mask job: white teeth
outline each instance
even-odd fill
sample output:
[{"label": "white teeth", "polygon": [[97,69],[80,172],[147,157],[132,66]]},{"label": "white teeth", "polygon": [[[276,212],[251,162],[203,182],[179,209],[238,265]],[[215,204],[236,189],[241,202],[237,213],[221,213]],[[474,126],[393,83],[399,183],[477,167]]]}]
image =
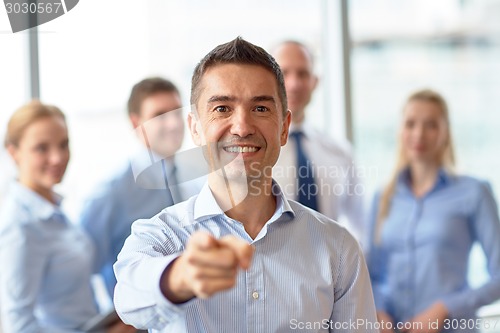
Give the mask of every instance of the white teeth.
[{"label": "white teeth", "polygon": [[233,146],[224,148],[227,152],[234,153],[241,153],[256,152],[258,149],[255,147],[250,147],[246,146],[244,147],[236,146]]}]

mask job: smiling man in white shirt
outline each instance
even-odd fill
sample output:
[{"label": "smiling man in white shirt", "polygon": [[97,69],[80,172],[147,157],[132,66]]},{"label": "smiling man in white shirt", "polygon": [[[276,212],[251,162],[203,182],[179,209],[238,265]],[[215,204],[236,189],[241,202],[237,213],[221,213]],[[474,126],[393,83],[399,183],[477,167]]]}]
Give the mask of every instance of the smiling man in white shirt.
[{"label": "smiling man in white shirt", "polygon": [[191,101],[196,109],[187,119],[194,143],[202,147],[211,171],[207,183],[198,196],[164,210],[150,220],[136,220],[114,267],[118,282],[115,292],[115,305],[124,322],[156,332],[287,332],[297,329],[312,329],[317,332],[378,332],[372,293],[365,262],[358,244],[348,231],[330,219],[293,201],[287,200],[277,183],[273,181],[271,171],[288,136],[291,115],[288,110],[282,73],[274,59],[265,50],[239,38],[217,47],[204,57],[195,69],[192,81]]}]

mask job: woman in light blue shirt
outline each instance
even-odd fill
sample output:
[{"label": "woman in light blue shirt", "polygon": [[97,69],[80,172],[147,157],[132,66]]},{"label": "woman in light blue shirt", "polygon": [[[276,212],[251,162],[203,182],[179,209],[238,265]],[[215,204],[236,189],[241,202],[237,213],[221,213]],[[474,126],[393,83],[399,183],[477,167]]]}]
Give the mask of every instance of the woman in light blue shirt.
[{"label": "woman in light blue shirt", "polygon": [[53,192],[53,186],[62,181],[70,156],[68,142],[68,134],[64,115],[58,108],[35,101],[26,105],[15,112],[8,123],[5,146],[18,167],[18,181],[13,183],[11,188],[0,212],[0,273],[2,324],[5,332],[75,332],[98,312],[90,282],[93,251],[90,241],[85,234],[70,224],[60,208],[61,198]]},{"label": "woman in light blue shirt", "polygon": [[[369,266],[380,324],[385,323],[381,332],[476,332],[485,324],[475,317],[475,310],[500,298],[500,224],[497,205],[488,184],[471,177],[457,175],[453,171],[454,159],[449,120],[446,102],[438,93],[430,90],[421,90],[410,96],[404,108],[402,125],[400,133],[400,147],[395,173],[386,187],[376,195],[370,217],[372,229],[372,240],[368,257]],[[479,242],[486,254],[490,278],[487,283],[475,290],[467,284],[468,259],[473,242]]]}]

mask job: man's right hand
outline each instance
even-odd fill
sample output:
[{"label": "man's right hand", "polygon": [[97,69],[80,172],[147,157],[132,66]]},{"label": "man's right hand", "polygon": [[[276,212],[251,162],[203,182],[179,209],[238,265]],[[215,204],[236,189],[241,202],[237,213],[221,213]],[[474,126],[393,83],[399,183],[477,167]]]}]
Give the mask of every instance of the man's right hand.
[{"label": "man's right hand", "polygon": [[249,269],[255,248],[239,238],[231,235],[217,239],[205,232],[194,232],[190,238],[183,254],[167,267],[162,276],[160,284],[163,293],[172,303],[180,303],[188,301],[194,297],[207,298],[218,292],[234,287],[239,269]]}]

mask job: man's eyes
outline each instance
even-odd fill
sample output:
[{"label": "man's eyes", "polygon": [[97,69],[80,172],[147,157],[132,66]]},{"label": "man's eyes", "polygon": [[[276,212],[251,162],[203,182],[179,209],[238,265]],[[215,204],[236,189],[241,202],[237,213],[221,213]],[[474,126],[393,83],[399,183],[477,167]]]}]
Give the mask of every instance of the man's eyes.
[{"label": "man's eyes", "polygon": [[[214,111],[220,113],[226,113],[230,111],[231,110],[230,107],[221,105],[222,106],[217,106],[213,108]],[[270,111],[270,108],[265,106],[260,105],[254,107],[253,110],[260,113]]]},{"label": "man's eyes", "polygon": [[213,109],[217,112],[219,112],[223,113],[229,111],[229,108],[226,106],[217,106]]}]

